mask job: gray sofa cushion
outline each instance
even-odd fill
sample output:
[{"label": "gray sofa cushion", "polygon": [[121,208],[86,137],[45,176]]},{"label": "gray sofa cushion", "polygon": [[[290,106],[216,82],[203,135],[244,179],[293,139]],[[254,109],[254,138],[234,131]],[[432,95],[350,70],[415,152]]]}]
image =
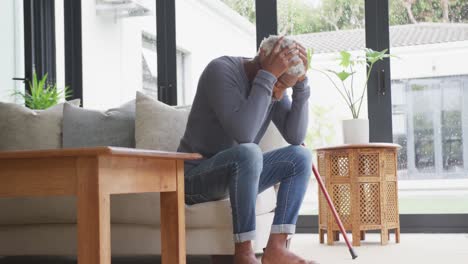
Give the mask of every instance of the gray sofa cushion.
[{"label": "gray sofa cushion", "polygon": [[[16,150],[39,149],[57,149],[62,147],[62,129],[63,103],[57,105],[44,110],[32,110],[21,105],[10,103],[4,103],[0,102],[0,150]],[[68,103],[72,105],[79,105],[80,100],[73,100]]]},{"label": "gray sofa cushion", "polygon": [[68,104],[65,104],[63,112],[63,148],[106,146],[128,147],[135,148],[135,101],[133,100],[117,108],[111,109],[106,111],[102,111],[85,109]]},{"label": "gray sofa cushion", "polygon": [[176,151],[185,130],[189,113],[189,109],[178,109],[165,104],[154,99],[140,92],[137,92],[136,103],[136,119],[135,126],[136,148],[151,149],[166,151]]}]

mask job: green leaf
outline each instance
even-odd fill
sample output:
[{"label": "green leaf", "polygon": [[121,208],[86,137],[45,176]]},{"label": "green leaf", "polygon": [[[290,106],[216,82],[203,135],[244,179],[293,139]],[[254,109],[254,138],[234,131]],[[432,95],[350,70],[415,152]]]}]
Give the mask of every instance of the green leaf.
[{"label": "green leaf", "polygon": [[73,92],[70,88],[69,86],[65,86],[64,91],[64,96],[66,100],[72,97],[73,96]]},{"label": "green leaf", "polygon": [[340,54],[340,65],[346,68],[350,66],[350,65],[354,65],[354,63],[351,58],[351,53],[350,53],[346,51],[341,51]]},{"label": "green leaf", "polygon": [[307,68],[308,71],[311,67],[311,65],[312,57],[314,53],[314,49],[312,48],[308,48],[307,51],[307,59],[308,63]]},{"label": "green leaf", "polygon": [[367,61],[371,64],[373,64],[378,61],[382,60],[385,58],[389,58],[390,56],[391,55],[387,54],[388,49],[385,49],[381,51],[375,51],[371,49],[367,49],[365,50],[366,54],[366,57]]},{"label": "green leaf", "polygon": [[329,72],[333,73],[343,82],[348,78],[356,72],[349,72],[342,70],[344,71],[338,72],[331,70],[326,70]]}]

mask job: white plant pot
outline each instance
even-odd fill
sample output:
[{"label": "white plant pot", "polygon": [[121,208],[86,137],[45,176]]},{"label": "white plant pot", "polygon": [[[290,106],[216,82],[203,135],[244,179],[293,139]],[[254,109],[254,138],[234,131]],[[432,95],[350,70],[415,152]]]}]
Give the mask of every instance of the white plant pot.
[{"label": "white plant pot", "polygon": [[344,142],[346,144],[362,144],[369,143],[369,121],[366,119],[351,119],[349,120],[343,120],[342,122]]}]

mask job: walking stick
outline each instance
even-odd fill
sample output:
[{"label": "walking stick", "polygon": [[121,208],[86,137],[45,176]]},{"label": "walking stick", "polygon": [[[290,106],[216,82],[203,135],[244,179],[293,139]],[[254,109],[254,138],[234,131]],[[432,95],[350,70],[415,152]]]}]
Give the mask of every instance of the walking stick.
[{"label": "walking stick", "polygon": [[321,177],[315,166],[316,165],[312,165],[312,169],[316,179],[323,194],[332,212],[342,234],[350,252],[352,259],[354,259],[358,257],[351,244],[348,239],[346,231],[339,216],[329,195],[325,187]]}]

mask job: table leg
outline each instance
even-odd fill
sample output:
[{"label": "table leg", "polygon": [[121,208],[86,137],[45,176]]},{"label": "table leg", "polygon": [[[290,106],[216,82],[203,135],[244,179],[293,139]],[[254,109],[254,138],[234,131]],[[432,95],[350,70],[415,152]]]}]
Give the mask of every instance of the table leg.
[{"label": "table leg", "polygon": [[339,241],[340,239],[340,231],[334,231],[334,241]]},{"label": "table leg", "polygon": [[[333,245],[334,243],[334,241],[333,230],[331,226],[327,226],[327,245]],[[329,217],[331,217],[330,215]]]},{"label": "table leg", "polygon": [[400,243],[400,228],[399,226],[396,230],[395,228],[395,237],[396,243]]},{"label": "table leg", "polygon": [[185,229],[185,212],[184,189],[184,168],[183,161],[177,161],[177,169],[176,173],[177,183],[177,192],[161,192],[161,235],[162,249],[161,253],[162,257],[162,264],[186,264],[186,252]]},{"label": "table leg", "polygon": [[323,229],[321,228],[319,228],[319,238],[320,244],[324,244],[324,240],[325,242],[324,237],[325,233]]},{"label": "table leg", "polygon": [[383,227],[381,230],[381,245],[387,245],[388,243],[388,231],[389,233],[388,229]]},{"label": "table leg", "polygon": [[365,240],[366,231],[365,230],[361,230],[360,234],[361,240],[361,241]]},{"label": "table leg", "polygon": [[352,245],[357,247],[361,245],[361,233],[359,227],[353,227],[352,232]]},{"label": "table leg", "polygon": [[99,178],[99,171],[97,158],[78,158],[77,163],[78,172],[77,179],[77,200],[78,262],[80,264],[111,264],[110,226],[110,195],[105,193],[100,189]]}]

